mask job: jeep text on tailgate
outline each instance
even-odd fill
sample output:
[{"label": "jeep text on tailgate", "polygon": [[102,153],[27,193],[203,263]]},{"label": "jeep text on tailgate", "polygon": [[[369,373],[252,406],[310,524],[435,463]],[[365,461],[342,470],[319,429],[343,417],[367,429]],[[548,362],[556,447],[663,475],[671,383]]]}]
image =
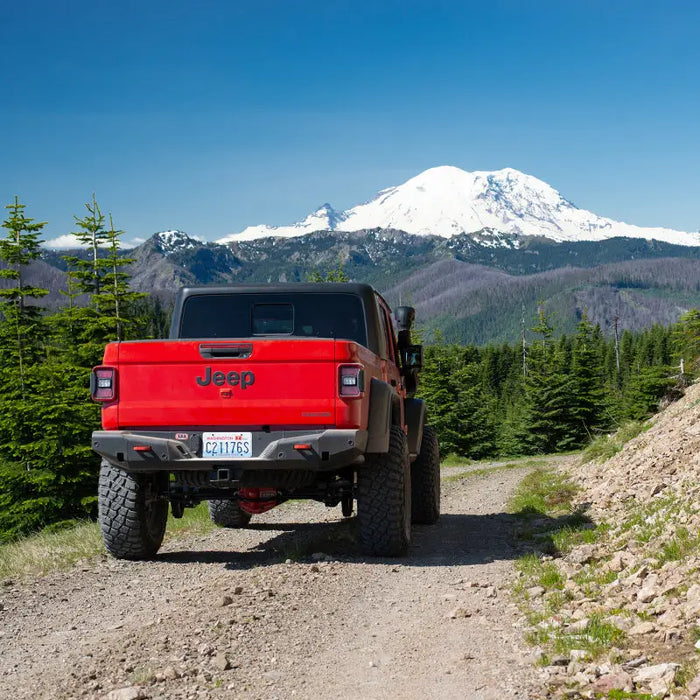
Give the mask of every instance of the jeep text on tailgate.
[{"label": "jeep text on tailgate", "polygon": [[393,557],[407,552],[413,523],[435,523],[440,513],[439,456],[435,431],[427,425],[424,403],[414,397],[422,356],[421,346],[411,344],[412,307],[399,307],[394,318],[384,299],[367,284],[326,283],[186,288],[178,293],[169,340],[118,342],[106,346],[103,363],[92,371],[92,398],[102,404],[102,430],[93,433],[92,448],[102,456],[99,489],[99,520],[107,550],[117,558],[144,559],[155,555],[163,540],[169,505],[175,518],[206,499],[213,522],[224,527],[245,527],[252,517],[292,498],[314,499],[332,507],[340,505],[344,516],[351,516],[356,503],[359,542],[363,553]]}]

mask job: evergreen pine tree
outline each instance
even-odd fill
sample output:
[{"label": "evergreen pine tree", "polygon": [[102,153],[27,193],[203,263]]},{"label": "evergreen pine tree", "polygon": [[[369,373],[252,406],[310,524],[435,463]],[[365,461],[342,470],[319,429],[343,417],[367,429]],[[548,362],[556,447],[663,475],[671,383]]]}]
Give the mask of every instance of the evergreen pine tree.
[{"label": "evergreen pine tree", "polygon": [[572,361],[572,379],[573,383],[572,402],[570,407],[576,444],[582,445],[589,439],[597,428],[606,426],[605,400],[603,366],[603,347],[601,334],[593,327],[584,311],[581,317],[573,344]]},{"label": "evergreen pine tree", "polygon": [[[105,218],[93,195],[92,201],[85,205],[88,212],[82,219],[75,218],[79,230],[74,234],[80,243],[89,250],[88,260],[77,256],[64,256],[68,269],[68,293],[69,305],[54,322],[72,334],[71,350],[75,363],[88,368],[100,362],[105,343],[139,334],[141,324],[136,323],[135,304],[147,295],[131,291],[129,287],[129,275],[122,269],[134,260],[120,255],[120,239],[124,232],[115,228],[110,214],[109,228],[105,228]],[[76,297],[86,295],[90,302],[86,307],[75,304]]]},{"label": "evergreen pine tree", "polygon": [[93,294],[92,298],[106,332],[107,339],[124,340],[134,328],[136,321],[132,312],[134,303],[138,300],[145,298],[146,294],[132,291],[129,286],[129,275],[122,268],[134,262],[134,258],[128,258],[120,255],[120,238],[125,232],[114,228],[112,214],[109,215],[110,227],[106,233],[107,255],[105,260],[109,265],[102,279],[101,292]]},{"label": "evergreen pine tree", "polygon": [[322,274],[316,270],[314,270],[308,274],[308,282],[346,282],[350,279],[344,270],[342,258],[339,253],[337,267],[329,270],[325,275]]},{"label": "evergreen pine tree", "polygon": [[561,350],[557,353],[555,344],[552,340],[553,329],[542,305],[538,310],[537,324],[531,330],[538,336],[531,346],[524,386],[524,416],[522,442],[534,453],[542,453],[571,448],[575,441],[571,426],[571,417],[569,411],[573,390],[570,376],[565,373],[565,357]]},{"label": "evergreen pine tree", "polygon": [[451,378],[454,368],[454,363],[447,346],[441,343],[426,347],[418,394],[425,401],[430,424],[435,427],[437,431],[441,454],[445,456],[458,451],[457,436],[455,429],[457,421],[456,412],[456,397],[454,393]]},{"label": "evergreen pine tree", "polygon": [[625,389],[623,407],[625,417],[635,420],[646,419],[658,410],[660,400],[666,395],[670,393],[677,382],[677,377],[672,376],[672,368],[666,366],[648,366],[639,368],[632,376]]},{"label": "evergreen pine tree", "polygon": [[674,351],[675,358],[680,363],[683,359],[684,373],[691,374],[697,370],[700,357],[700,309],[695,308],[682,315],[679,321],[673,328],[670,341]]},{"label": "evergreen pine tree", "polygon": [[47,505],[42,492],[43,475],[35,469],[33,445],[37,442],[36,406],[39,400],[40,382],[39,378],[45,357],[45,329],[41,310],[31,302],[46,295],[48,290],[29,285],[26,280],[27,267],[40,256],[40,234],[46,222],[37,222],[25,215],[25,206],[15,197],[14,202],[6,207],[10,216],[2,223],[7,234],[0,242],[0,260],[6,265],[0,272],[0,277],[10,281],[9,287],[0,289],[0,454],[2,458],[0,465],[0,540],[43,519]]},{"label": "evergreen pine tree", "polygon": [[[19,203],[16,195],[14,202],[6,206],[10,213],[2,225],[7,231],[7,237],[0,239],[0,260],[7,266],[0,270],[0,278],[10,280],[9,288],[0,289],[0,312],[2,326],[0,330],[0,353],[3,365],[16,371],[21,395],[26,395],[26,374],[29,367],[38,360],[42,350],[43,329],[40,309],[30,301],[47,295],[49,290],[28,285],[26,281],[26,267],[40,256],[40,233],[47,222],[38,222],[24,215],[25,205]],[[12,375],[2,377],[5,388],[12,382]]]},{"label": "evergreen pine tree", "polygon": [[451,390],[454,397],[454,409],[453,422],[450,426],[450,436],[457,454],[474,459],[480,459],[494,454],[496,447],[496,431],[494,420],[496,400],[488,395],[480,381],[481,369],[478,362],[463,363],[452,375]]},{"label": "evergreen pine tree", "polygon": [[111,266],[110,261],[100,256],[100,250],[109,247],[109,232],[104,228],[105,218],[101,211],[93,193],[91,201],[85,204],[88,213],[82,218],[74,216],[75,222],[78,228],[73,234],[80,245],[90,251],[87,259],[77,256],[64,256],[64,260],[73,267],[76,281],[80,293],[89,295],[100,294],[103,283],[103,277],[109,270]]}]

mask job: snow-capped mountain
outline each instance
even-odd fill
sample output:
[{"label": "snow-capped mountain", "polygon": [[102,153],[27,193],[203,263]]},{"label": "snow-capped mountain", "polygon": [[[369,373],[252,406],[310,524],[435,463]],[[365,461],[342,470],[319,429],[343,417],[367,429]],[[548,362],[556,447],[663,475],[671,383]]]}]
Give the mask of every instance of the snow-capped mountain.
[{"label": "snow-capped mountain", "polygon": [[173,253],[188,249],[199,247],[202,242],[199,238],[193,237],[182,231],[176,230],[157,232],[152,238],[154,243],[160,251],[167,256]]},{"label": "snow-capped mountain", "polygon": [[491,172],[481,171],[468,172],[452,166],[442,166],[426,170],[403,184],[380,191],[371,201],[338,213],[327,203],[302,221],[292,225],[275,227],[264,225],[252,226],[237,234],[230,235],[216,241],[222,243],[272,237],[294,237],[320,230],[353,231],[376,228],[401,230],[414,235],[435,235],[449,238],[455,235],[490,230],[498,241],[498,234],[545,237],[557,242],[570,241],[597,241],[617,237],[653,239],[686,246],[700,246],[700,233],[691,233],[662,228],[645,228],[605,218],[575,206],[549,185],[541,180],[511,168]]},{"label": "snow-capped mountain", "polygon": [[284,237],[295,237],[322,230],[347,230],[342,225],[346,214],[335,211],[330,204],[326,203],[301,221],[289,226],[273,227],[265,225],[260,225],[248,227],[240,234],[236,234],[217,240],[216,243],[225,243],[235,240],[251,240],[273,236]]}]

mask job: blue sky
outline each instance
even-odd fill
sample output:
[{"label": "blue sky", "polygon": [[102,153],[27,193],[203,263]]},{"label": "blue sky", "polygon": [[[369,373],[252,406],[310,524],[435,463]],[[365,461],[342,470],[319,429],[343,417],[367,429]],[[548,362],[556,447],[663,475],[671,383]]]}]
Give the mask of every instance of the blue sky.
[{"label": "blue sky", "polygon": [[544,179],[577,205],[598,214],[644,226],[663,226],[692,231],[700,229],[700,3],[688,1],[603,0],[508,0],[472,1],[354,0],[200,0],[196,1],[6,0],[0,3],[0,196],[6,204],[17,193],[33,217],[48,221],[47,238],[67,234],[93,192],[131,239],[174,227],[211,240],[256,223],[289,224],[327,201],[340,210],[371,198],[378,190],[402,182],[428,167],[449,163],[468,170],[490,170],[510,166]]}]

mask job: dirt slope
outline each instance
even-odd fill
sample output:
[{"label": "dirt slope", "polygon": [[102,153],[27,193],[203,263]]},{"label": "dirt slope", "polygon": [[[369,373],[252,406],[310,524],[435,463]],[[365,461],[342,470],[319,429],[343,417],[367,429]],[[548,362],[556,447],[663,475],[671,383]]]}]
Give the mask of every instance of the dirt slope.
[{"label": "dirt slope", "polygon": [[[551,639],[568,640],[569,652],[552,657],[552,644],[547,649],[552,665],[544,669],[554,698],[622,697],[626,693],[636,693],[635,697],[700,699],[700,472],[700,383],[689,387],[684,397],[650,420],[643,431],[610,460],[588,462],[568,469],[581,488],[577,498],[598,528],[589,541],[546,563],[555,569],[557,586],[529,597],[528,605],[538,615],[537,632],[547,631]],[[604,625],[616,632],[599,658],[591,658],[584,645],[594,626]]]},{"label": "dirt slope", "polygon": [[270,698],[459,698],[503,700],[538,697],[539,677],[515,628],[517,613],[506,592],[517,552],[512,541],[513,521],[503,506],[524,472],[516,469],[444,483],[443,514],[438,527],[416,527],[410,556],[402,560],[368,560],[354,553],[353,522],[336,518],[336,512],[308,503],[290,503],[259,518],[254,530],[216,532],[209,536],[170,543],[154,563],[131,563],[106,560],[72,571],[24,583],[4,582],[0,589],[0,697],[191,698],[201,697]]}]

